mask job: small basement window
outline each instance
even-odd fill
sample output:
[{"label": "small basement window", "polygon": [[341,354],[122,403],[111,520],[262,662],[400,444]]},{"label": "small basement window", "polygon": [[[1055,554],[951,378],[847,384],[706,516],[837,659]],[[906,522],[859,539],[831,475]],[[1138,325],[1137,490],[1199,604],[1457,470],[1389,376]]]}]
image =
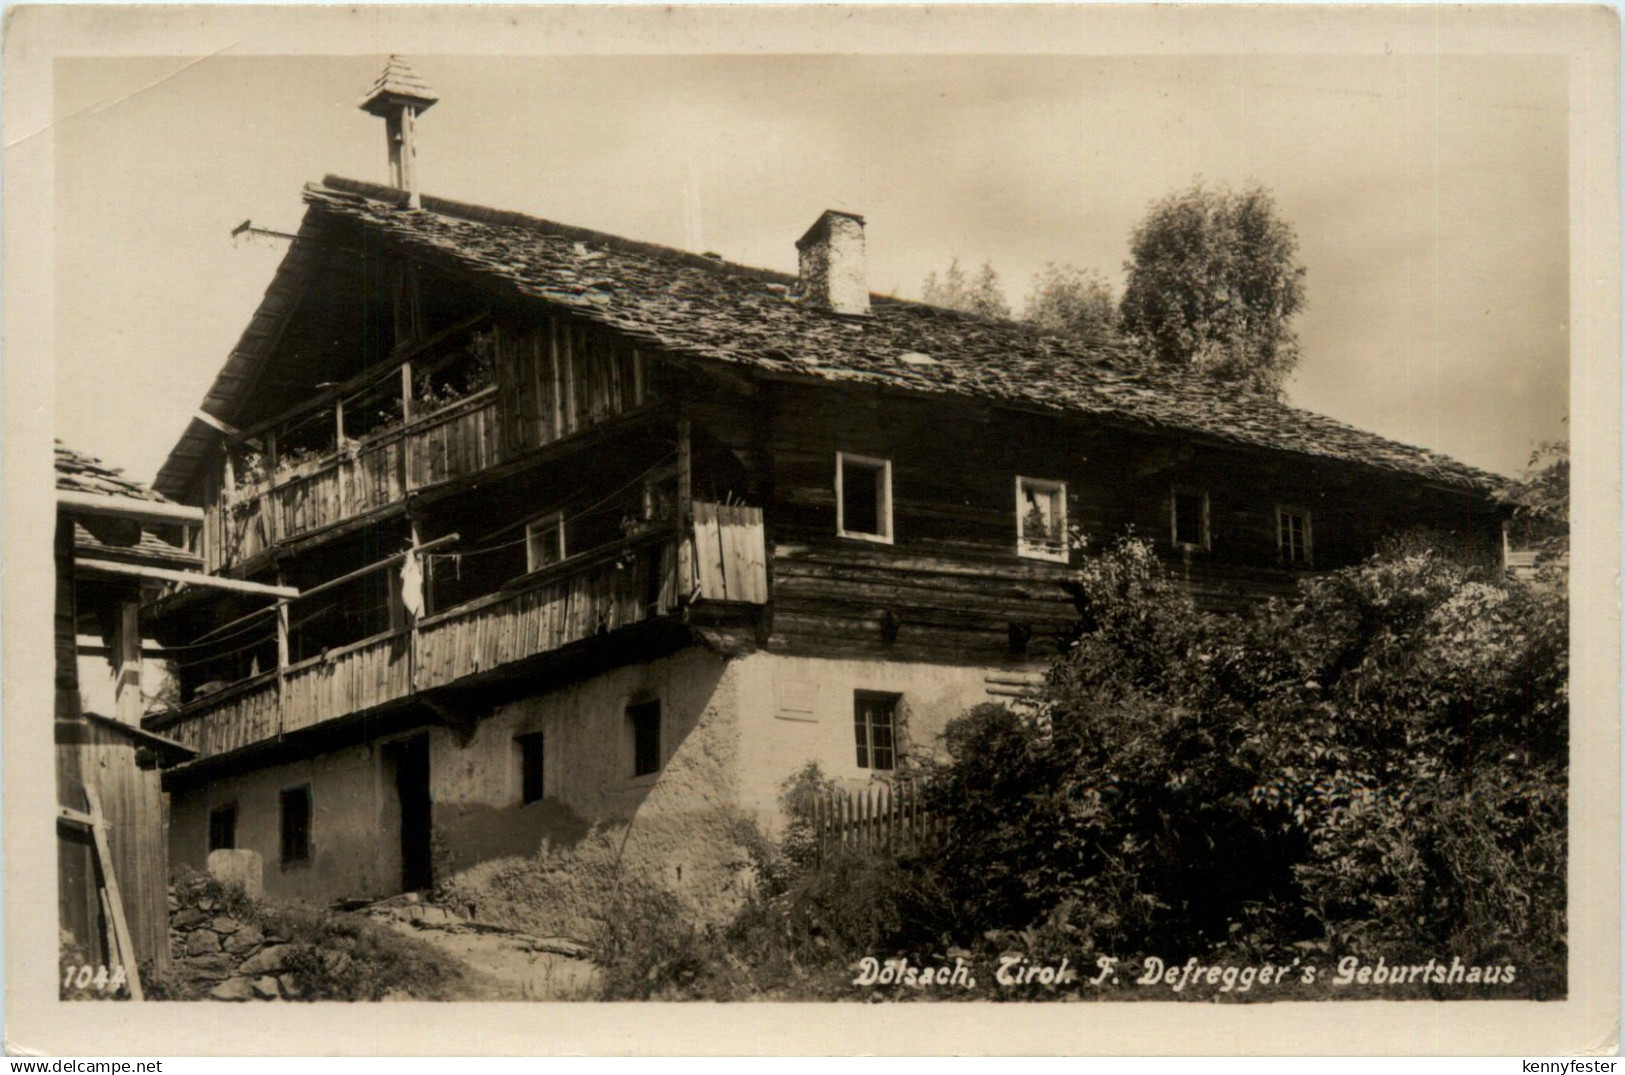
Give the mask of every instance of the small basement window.
[{"label": "small basement window", "polygon": [[895,768],[895,735],[898,695],[864,691],[857,691],[854,696],[856,759],[858,767],[880,771],[889,771]]},{"label": "small basement window", "polygon": [[236,843],[237,805],[233,803],[210,810],[208,821],[208,850],[235,849]]},{"label": "small basement window", "polygon": [[1177,487],[1172,491],[1171,504],[1171,532],[1173,544],[1178,548],[1206,550],[1210,547],[1209,512],[1209,501],[1207,491]]},{"label": "small basement window", "polygon": [[311,787],[307,784],[282,790],[280,794],[280,859],[283,864],[300,863],[310,861],[311,814]]},{"label": "small basement window", "polygon": [[1016,477],[1018,550],[1022,556],[1065,562],[1068,558],[1066,538],[1066,485],[1062,482]]},{"label": "small basement window", "polygon": [[1288,565],[1309,566],[1312,562],[1312,534],[1311,513],[1307,510],[1284,506],[1277,506],[1278,551],[1281,561]]},{"label": "small basement window", "polygon": [[542,733],[533,733],[514,737],[519,760],[522,805],[533,803],[543,799],[545,794],[544,773],[544,737]]},{"label": "small basement window", "polygon": [[626,712],[631,729],[633,742],[633,776],[637,777],[657,773],[661,767],[661,709],[658,700],[627,707]]},{"label": "small basement window", "polygon": [[892,519],[891,465],[889,460],[865,457],[837,452],[836,469],[837,529],[839,536],[891,544],[893,538]]},{"label": "small basement window", "polygon": [[560,562],[567,557],[564,523],[562,513],[555,512],[529,523],[526,527],[527,573]]}]

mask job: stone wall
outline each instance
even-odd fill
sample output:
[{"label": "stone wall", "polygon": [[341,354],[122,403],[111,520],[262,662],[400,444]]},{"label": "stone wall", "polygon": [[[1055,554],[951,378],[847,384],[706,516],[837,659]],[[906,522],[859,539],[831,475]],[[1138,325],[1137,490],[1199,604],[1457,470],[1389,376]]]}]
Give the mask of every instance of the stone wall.
[{"label": "stone wall", "polygon": [[265,933],[257,926],[229,912],[222,901],[181,891],[181,896],[192,895],[183,903],[173,886],[170,890],[170,935],[173,988],[183,996],[230,1000],[264,1000],[297,999],[301,994],[296,980],[284,972],[284,961],[291,948],[285,937]]}]

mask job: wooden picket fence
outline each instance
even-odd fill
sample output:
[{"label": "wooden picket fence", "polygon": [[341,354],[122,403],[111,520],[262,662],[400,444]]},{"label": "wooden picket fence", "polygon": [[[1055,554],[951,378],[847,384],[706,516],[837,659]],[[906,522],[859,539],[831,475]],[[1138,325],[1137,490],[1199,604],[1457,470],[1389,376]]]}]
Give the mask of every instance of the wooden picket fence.
[{"label": "wooden picket fence", "polygon": [[819,796],[814,803],[814,822],[820,858],[841,849],[869,852],[883,851],[894,852],[927,844],[938,838],[943,830],[943,822],[925,807],[919,784],[913,780],[886,784],[873,784],[857,791],[831,790]]}]

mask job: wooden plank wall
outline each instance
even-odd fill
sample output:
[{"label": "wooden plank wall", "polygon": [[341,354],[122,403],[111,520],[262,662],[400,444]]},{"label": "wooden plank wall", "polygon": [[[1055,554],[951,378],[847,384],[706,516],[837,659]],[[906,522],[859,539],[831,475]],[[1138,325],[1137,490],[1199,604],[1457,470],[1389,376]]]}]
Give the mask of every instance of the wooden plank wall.
[{"label": "wooden plank wall", "polygon": [[[675,591],[665,578],[651,579],[652,571],[668,572],[673,559],[662,552],[669,540],[603,562],[592,568],[421,621],[418,630],[416,688],[422,690],[443,685],[610,631],[668,611],[664,596]],[[652,608],[648,598],[660,594]]]},{"label": "wooden plank wall", "polygon": [[499,462],[498,446],[500,408],[491,394],[482,394],[477,398],[447,409],[414,428],[411,434],[408,482],[413,490],[476,473]]},{"label": "wooden plank wall", "polygon": [[411,633],[404,630],[364,641],[287,671],[282,704],[282,731],[287,732],[305,728],[334,717],[359,712],[405,697],[411,693]]},{"label": "wooden plank wall", "polygon": [[[1485,504],[1408,481],[1331,464],[1175,439],[940,399],[918,399],[860,389],[775,385],[764,390],[752,417],[772,430],[765,448],[768,541],[772,552],[774,646],[810,652],[945,661],[1012,660],[1010,623],[1030,625],[1029,657],[1053,652],[1054,636],[1074,619],[1070,599],[1060,585],[1070,567],[1017,555],[1016,476],[1067,482],[1067,523],[1080,529],[1094,553],[1129,530],[1151,541],[1204,607],[1235,609],[1271,595],[1290,594],[1305,573],[1278,563],[1275,510],[1277,502],[1312,510],[1316,570],[1346,565],[1368,554],[1382,531],[1421,523],[1471,529],[1487,538],[1497,528]],[[836,537],[835,452],[891,459],[894,542],[889,545]],[[1209,490],[1212,549],[1185,556],[1171,542],[1169,506],[1175,484]],[[716,401],[694,411],[722,415],[729,407]],[[888,612],[898,626],[893,642],[884,640]]]},{"label": "wooden plank wall", "polygon": [[696,501],[693,506],[694,558],[699,594],[703,599],[761,604],[769,600],[762,514],[760,507]]},{"label": "wooden plank wall", "polygon": [[161,974],[169,969],[170,962],[167,893],[168,863],[160,775],[157,767],[142,769],[137,765],[135,740],[119,730],[93,721],[88,724],[86,741],[80,752],[86,779],[92,781],[99,795],[107,829],[107,838],[138,962],[152,962]]},{"label": "wooden plank wall", "polygon": [[497,358],[503,454],[509,456],[559,439],[642,405],[650,398],[643,355],[610,332],[563,317],[549,317],[526,323],[512,323],[499,327]]},{"label": "wooden plank wall", "polygon": [[529,449],[542,446],[634,409],[653,398],[644,356],[613,333],[563,317],[546,317],[496,326],[497,386],[402,427],[375,436],[329,460],[313,472],[258,491],[242,490],[227,507],[218,475],[211,473],[206,481],[205,564],[209,571],[245,562],[279,541],[312,533],[400,501],[406,491],[472,475]]}]

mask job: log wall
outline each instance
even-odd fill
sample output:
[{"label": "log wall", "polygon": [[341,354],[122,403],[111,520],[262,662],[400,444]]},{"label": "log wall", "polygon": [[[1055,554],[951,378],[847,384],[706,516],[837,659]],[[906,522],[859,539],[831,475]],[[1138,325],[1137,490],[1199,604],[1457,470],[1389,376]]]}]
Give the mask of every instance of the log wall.
[{"label": "log wall", "polygon": [[[1236,610],[1268,596],[1289,595],[1306,575],[1356,562],[1371,552],[1380,535],[1416,525],[1455,531],[1465,542],[1490,543],[1499,523],[1488,503],[1403,478],[1300,457],[1282,456],[1052,416],[1019,414],[956,400],[908,397],[871,391],[779,384],[760,394],[752,419],[771,432],[747,446],[763,469],[774,608],[772,644],[788,651],[950,662],[1006,660],[1049,653],[1074,616],[1063,582],[1078,564],[1127,532],[1149,540],[1204,608]],[[892,543],[884,544],[836,536],[836,452],[891,460]],[[1066,483],[1067,522],[1086,545],[1061,564],[1019,555],[1016,476]],[[1175,487],[1207,491],[1210,548],[1186,551],[1172,542],[1170,504]],[[1311,511],[1314,559],[1310,567],[1283,565],[1277,548],[1277,504]],[[719,402],[695,408],[715,423],[728,409]],[[1032,633],[1019,654],[1011,624]]]}]

